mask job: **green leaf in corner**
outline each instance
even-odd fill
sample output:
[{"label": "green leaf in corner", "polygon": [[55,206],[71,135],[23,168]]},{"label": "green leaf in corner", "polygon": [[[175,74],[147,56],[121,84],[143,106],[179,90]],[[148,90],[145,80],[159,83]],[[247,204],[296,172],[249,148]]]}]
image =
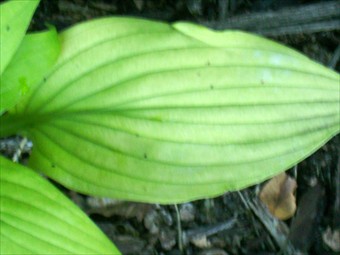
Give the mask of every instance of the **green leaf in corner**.
[{"label": "green leaf in corner", "polygon": [[339,75],[291,49],[260,37],[237,31],[215,32],[199,26],[183,23],[169,24],[130,18],[106,18],[77,25],[61,34],[62,51],[56,66],[44,82],[29,94],[20,111],[3,118],[2,134],[8,134],[17,130],[26,131],[35,143],[30,165],[70,188],[85,193],[131,200],[164,203],[174,203],[218,195],[228,190],[235,190],[260,182],[285,170],[308,156],[339,132]]},{"label": "green leaf in corner", "polygon": [[22,166],[15,164],[0,156],[0,185],[1,183],[0,196],[1,203],[0,212],[0,221],[1,227],[0,242],[0,254],[48,254],[101,254],[120,255],[118,251],[102,232],[92,223],[86,215],[46,180],[38,174]]},{"label": "green leaf in corner", "polygon": [[28,1],[8,1],[0,5],[0,15],[1,19],[0,28],[0,38],[1,42],[0,57],[0,75],[1,75],[11,60],[22,40],[29,25],[34,12],[37,7],[39,3],[39,0],[32,0]]},{"label": "green leaf in corner", "polygon": [[44,76],[51,68],[54,65],[60,51],[60,45],[57,32],[54,28],[50,28],[48,31],[40,32],[26,35],[14,56],[2,76],[0,86],[1,94],[0,113],[7,109],[9,109],[15,105],[20,100],[36,85],[43,80]]}]

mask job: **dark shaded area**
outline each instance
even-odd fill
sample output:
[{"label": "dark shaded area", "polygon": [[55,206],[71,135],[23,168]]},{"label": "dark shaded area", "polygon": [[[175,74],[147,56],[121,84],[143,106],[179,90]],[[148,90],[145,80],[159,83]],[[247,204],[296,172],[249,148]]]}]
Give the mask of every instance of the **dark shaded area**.
[{"label": "dark shaded area", "polygon": [[[294,220],[280,221],[275,219],[262,207],[257,197],[261,184],[239,192],[230,192],[214,199],[209,199],[178,205],[176,209],[174,205],[165,206],[123,202],[106,199],[96,199],[81,195],[58,186],[80,206],[114,242],[122,250],[123,254],[166,255],[184,254],[189,255],[264,254],[296,254],[297,250],[304,254],[338,254],[328,243],[336,231],[340,231],[340,136],[338,135],[310,157],[288,172],[292,176],[296,178],[298,185],[296,193],[298,212]],[[30,31],[46,29],[46,24],[52,24],[60,31],[76,23],[104,16],[115,15],[135,16],[167,21],[187,20],[197,23],[225,21],[229,18],[261,12],[277,11],[288,7],[293,8],[315,3],[323,3],[328,1],[284,0],[243,0],[239,1],[231,0],[190,0],[184,1],[174,0],[42,0],[32,22]],[[329,21],[339,21],[339,26],[335,29],[314,33],[285,34],[270,37],[302,52],[315,60],[340,70],[339,52],[340,38],[340,10],[338,15],[330,17]],[[14,138],[0,144],[1,154],[13,155],[19,146],[20,139]],[[24,158],[28,157],[31,146],[23,148]],[[291,240],[290,244],[281,244],[286,240]],[[180,217],[180,226],[177,222]]]}]

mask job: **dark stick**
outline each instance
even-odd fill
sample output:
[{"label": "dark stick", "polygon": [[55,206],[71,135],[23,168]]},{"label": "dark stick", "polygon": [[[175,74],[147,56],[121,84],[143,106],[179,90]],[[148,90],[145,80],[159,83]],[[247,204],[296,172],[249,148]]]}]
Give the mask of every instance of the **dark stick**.
[{"label": "dark stick", "polygon": [[287,8],[277,11],[269,11],[261,13],[248,14],[232,17],[223,21],[204,21],[200,24],[216,29],[240,29],[255,32],[262,34],[275,36],[287,34],[306,33],[310,33],[340,29],[340,1],[331,1],[329,2],[325,2],[292,8]]}]

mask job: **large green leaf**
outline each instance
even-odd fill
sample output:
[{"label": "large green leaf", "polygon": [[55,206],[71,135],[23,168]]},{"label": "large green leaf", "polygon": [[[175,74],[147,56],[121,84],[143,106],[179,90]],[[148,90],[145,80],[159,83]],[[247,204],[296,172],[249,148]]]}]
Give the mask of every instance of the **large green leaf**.
[{"label": "large green leaf", "polygon": [[0,156],[0,182],[1,186],[0,193],[1,204],[0,211],[0,222],[1,226],[0,243],[0,254],[7,254],[77,254],[81,255],[88,254],[103,254],[118,255],[120,254],[110,241],[106,237],[89,219],[86,215],[45,179],[32,171],[22,166],[13,163]]},{"label": "large green leaf", "polygon": [[49,31],[42,32],[26,35],[10,63],[1,77],[0,90],[1,92],[0,115],[4,110],[12,108],[30,89],[33,89],[32,86],[43,80],[44,75],[51,69],[57,59],[60,50],[60,46],[57,31],[52,27]]},{"label": "large green leaf", "polygon": [[264,180],[292,166],[309,155],[339,132],[339,75],[291,49],[257,36],[237,31],[215,32],[192,24],[178,23],[171,25],[151,21],[127,18],[107,18],[81,24],[61,33],[62,50],[60,58],[55,69],[27,98],[16,115],[10,115],[3,119],[2,135],[18,130],[26,131],[35,143],[30,163],[33,167],[70,188],[86,193],[131,200],[165,203],[179,202],[218,195],[228,190],[239,189]]},{"label": "large green leaf", "polygon": [[8,1],[0,5],[0,38],[1,42],[0,53],[0,75],[1,75],[9,63],[11,59],[15,53],[21,42],[29,25],[31,19],[35,10],[39,3],[39,0],[21,1],[15,1],[11,0],[13,1]]}]

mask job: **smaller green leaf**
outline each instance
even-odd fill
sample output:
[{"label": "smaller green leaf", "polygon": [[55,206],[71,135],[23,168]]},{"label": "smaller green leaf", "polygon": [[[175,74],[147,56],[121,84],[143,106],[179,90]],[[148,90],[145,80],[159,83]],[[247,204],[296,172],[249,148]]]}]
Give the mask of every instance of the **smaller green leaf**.
[{"label": "smaller green leaf", "polygon": [[0,55],[0,74],[2,74],[12,58],[20,44],[24,36],[34,12],[37,7],[39,3],[39,0],[31,0],[29,1],[9,1],[0,5],[0,12],[1,16],[0,31],[1,46]]},{"label": "smaller green leaf", "polygon": [[42,32],[26,35],[23,40],[22,43],[6,69],[3,73],[0,86],[1,92],[1,102],[0,113],[7,109],[9,109],[15,105],[34,85],[43,80],[43,77],[55,63],[59,54],[60,49],[60,45],[57,32],[53,27],[50,30]]},{"label": "smaller green leaf", "polygon": [[98,254],[102,254],[119,255],[120,253],[101,231],[93,224],[85,214],[81,211],[59,191],[43,178],[37,174],[23,166],[15,164],[0,156],[0,182],[1,186],[0,193],[0,199],[1,203],[0,214],[1,233],[0,238],[0,254]]}]

